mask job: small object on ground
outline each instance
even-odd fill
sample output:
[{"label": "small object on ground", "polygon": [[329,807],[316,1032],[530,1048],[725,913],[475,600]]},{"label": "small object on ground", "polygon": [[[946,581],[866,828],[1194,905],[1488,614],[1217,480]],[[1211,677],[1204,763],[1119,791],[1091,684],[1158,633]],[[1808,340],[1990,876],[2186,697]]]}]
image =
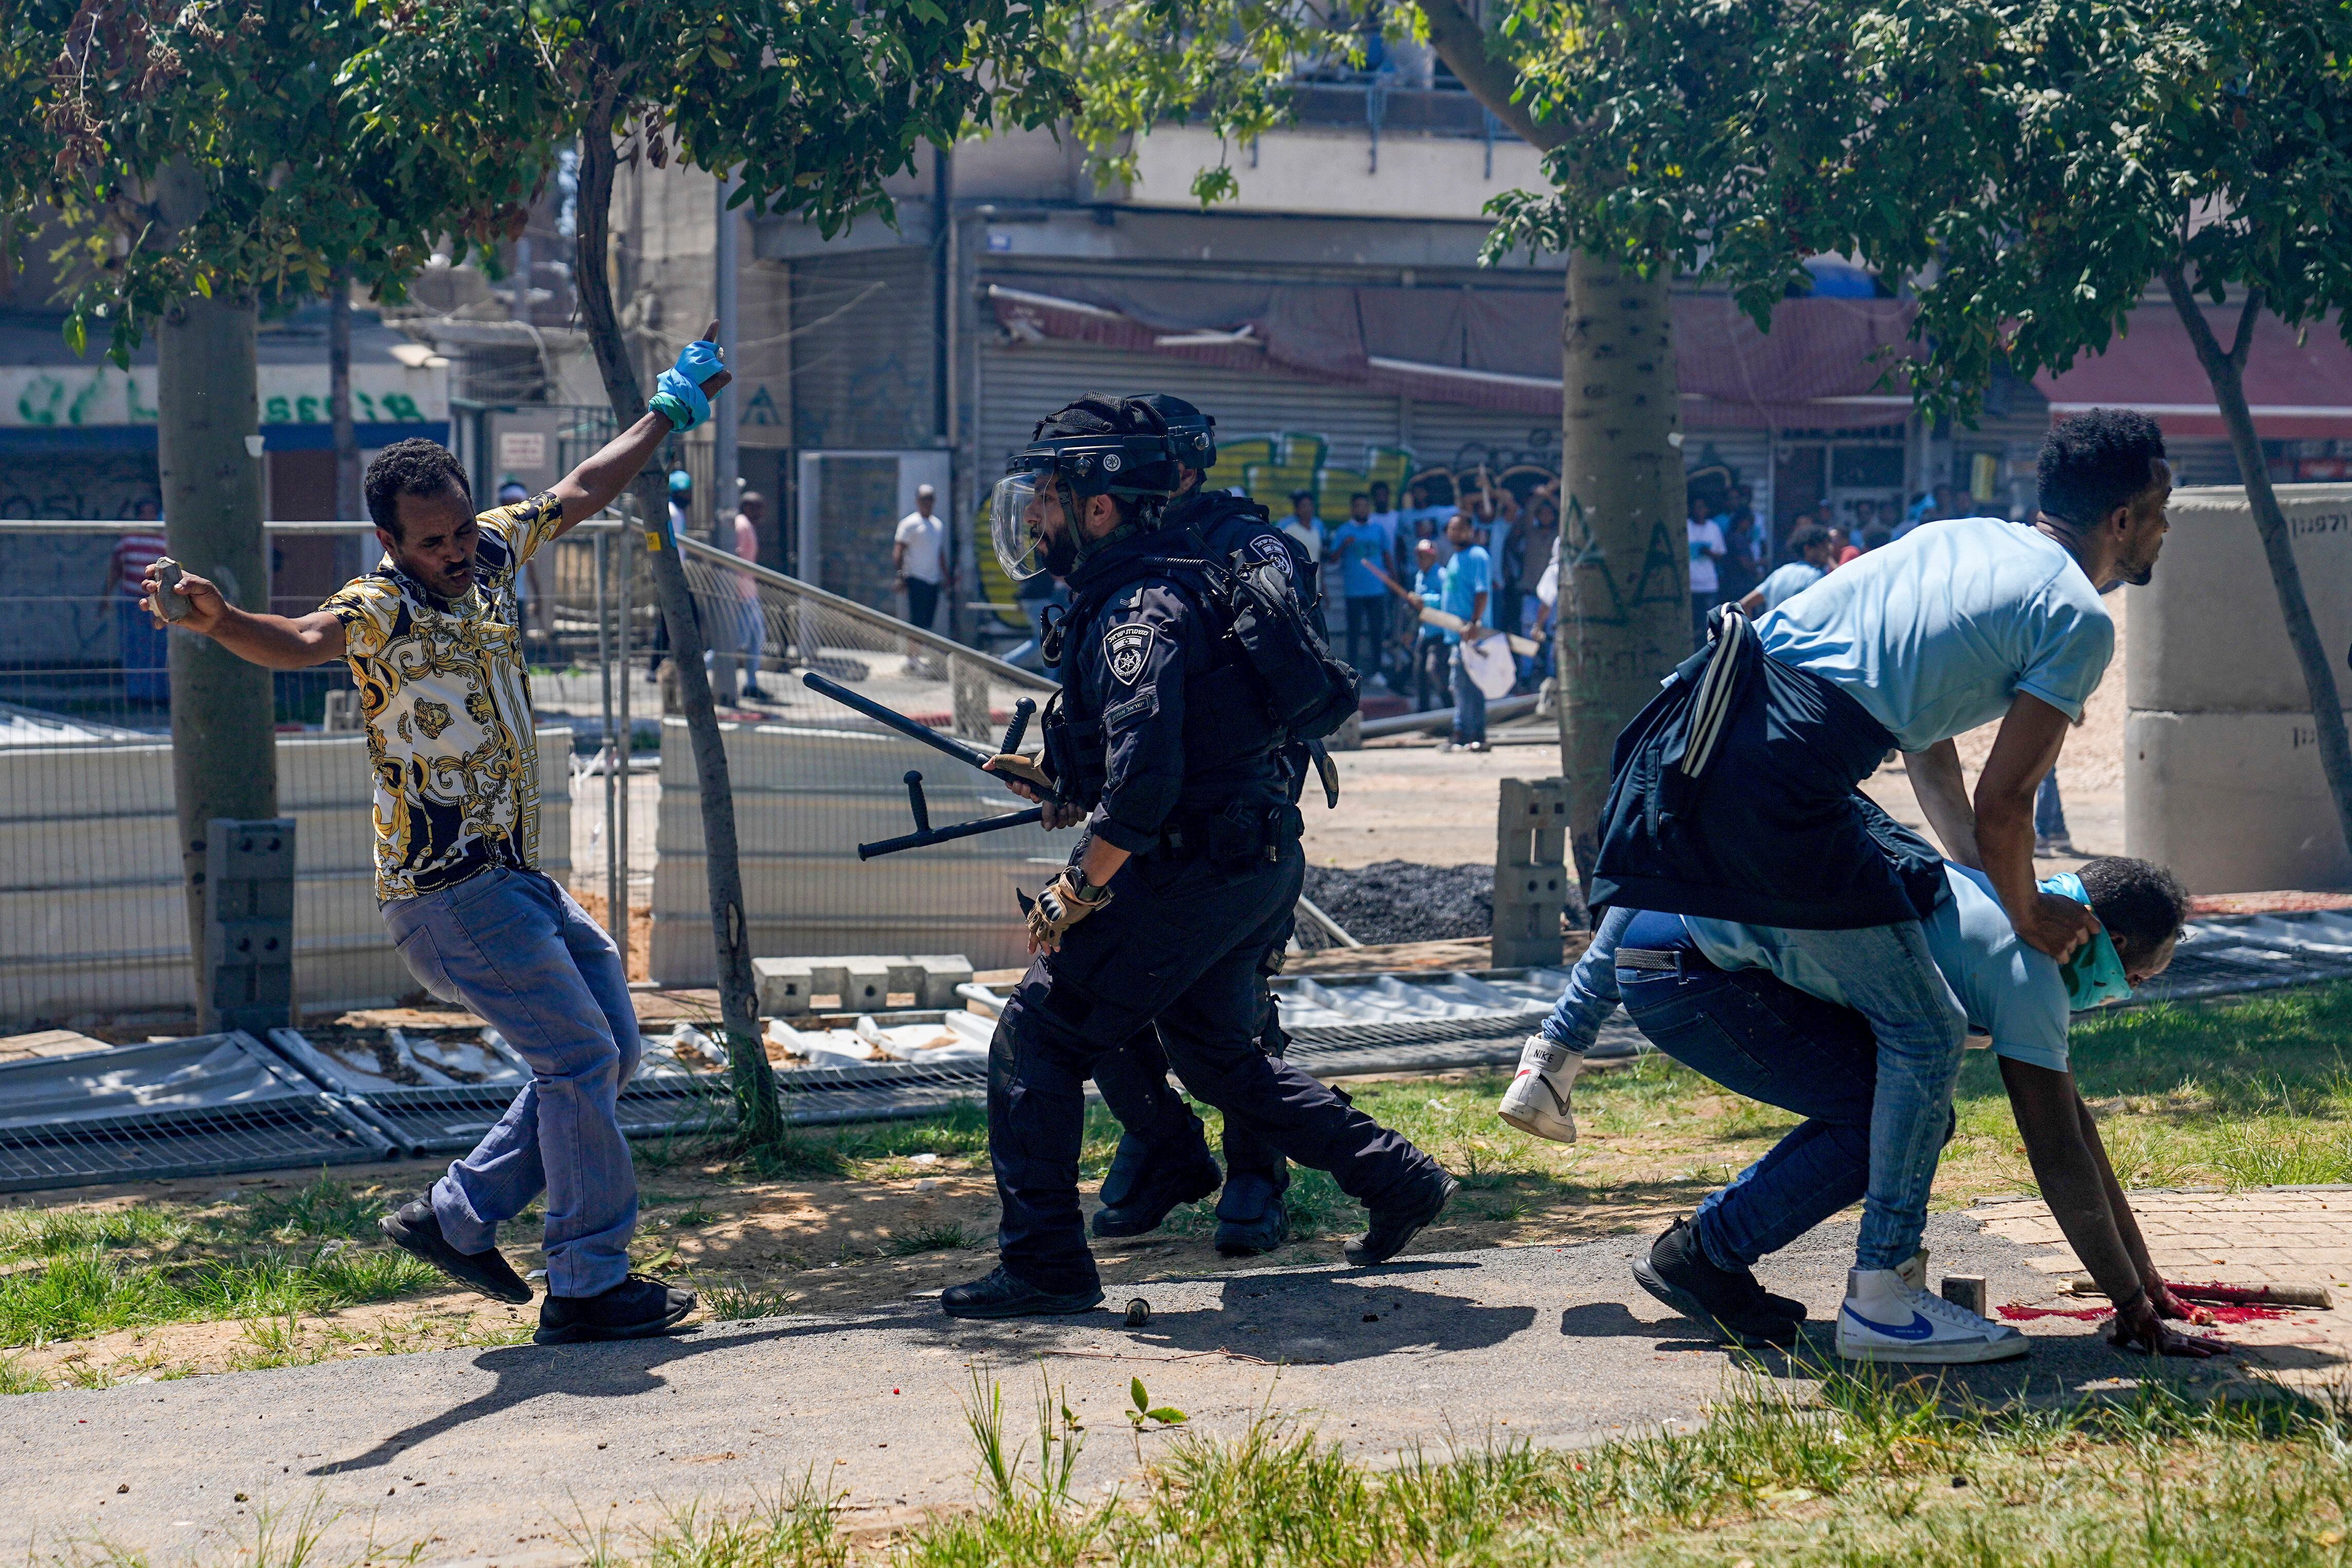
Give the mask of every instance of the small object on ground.
[{"label": "small object on ground", "polygon": [[667,1332],[698,1306],[697,1294],[646,1275],[633,1272],[620,1284],[590,1298],[549,1295],[542,1305],[541,1322],[533,1336],[535,1343],[548,1345],[648,1338]]},{"label": "small object on ground", "polygon": [[[2329,1289],[2320,1284],[2286,1282],[2251,1286],[2237,1286],[2216,1282],[2191,1284],[2167,1281],[2169,1290],[2181,1300],[2198,1304],[2237,1307],[2249,1306],[2300,1307],[2332,1310],[2334,1299]],[[2068,1295],[2105,1299],[2105,1293],[2088,1277],[2069,1278],[2063,1289]]]},{"label": "small object on ground", "polygon": [[164,556],[157,559],[154,564],[156,589],[151,599],[156,612],[166,623],[174,623],[186,617],[192,609],[191,601],[178,589],[184,569],[173,558]]},{"label": "small object on ground", "polygon": [[1951,1302],[1980,1317],[1987,1315],[1989,1300],[1987,1279],[1979,1276],[1947,1275],[1941,1281],[1939,1293],[1945,1300]]},{"label": "small object on ground", "polygon": [[380,1231],[396,1246],[425,1261],[458,1284],[494,1300],[520,1304],[532,1300],[532,1289],[517,1275],[496,1247],[478,1254],[461,1253],[447,1241],[429,1204],[415,1199],[379,1221]]},{"label": "small object on ground", "polygon": [[1125,1309],[1124,1323],[1127,1328],[1141,1328],[1149,1326],[1151,1319],[1151,1310],[1149,1301],[1141,1298],[1134,1298],[1128,1302]]}]

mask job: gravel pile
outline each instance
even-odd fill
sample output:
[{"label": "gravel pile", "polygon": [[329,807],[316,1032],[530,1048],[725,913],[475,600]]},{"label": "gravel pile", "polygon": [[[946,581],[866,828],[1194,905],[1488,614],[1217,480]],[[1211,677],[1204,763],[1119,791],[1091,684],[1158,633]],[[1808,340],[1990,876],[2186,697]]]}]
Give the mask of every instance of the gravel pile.
[{"label": "gravel pile", "polygon": [[[1491,933],[1493,914],[1493,868],[1476,865],[1440,867],[1392,860],[1353,868],[1307,867],[1304,894],[1361,942],[1376,944],[1483,937]],[[1331,945],[1320,930],[1303,919],[1297,931],[1300,945],[1312,949]]]}]

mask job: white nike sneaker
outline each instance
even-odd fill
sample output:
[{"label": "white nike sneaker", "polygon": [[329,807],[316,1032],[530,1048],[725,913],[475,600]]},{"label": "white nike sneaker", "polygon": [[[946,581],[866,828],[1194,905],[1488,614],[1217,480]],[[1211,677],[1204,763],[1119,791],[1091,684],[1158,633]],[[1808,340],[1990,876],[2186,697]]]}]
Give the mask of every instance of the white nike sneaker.
[{"label": "white nike sneaker", "polygon": [[1583,1067],[1584,1056],[1538,1033],[1525,1042],[1517,1074],[1502,1098],[1496,1114],[1508,1124],[1535,1136],[1568,1144],[1578,1141],[1572,1112],[1570,1087]]},{"label": "white nike sneaker", "polygon": [[2027,1354],[2031,1346],[2019,1330],[1984,1318],[1907,1283],[1898,1270],[1853,1270],[1849,1273],[1849,1289],[1838,1318],[1835,1339],[1838,1356],[1850,1361],[1909,1363],[1965,1364],[2000,1361]]}]

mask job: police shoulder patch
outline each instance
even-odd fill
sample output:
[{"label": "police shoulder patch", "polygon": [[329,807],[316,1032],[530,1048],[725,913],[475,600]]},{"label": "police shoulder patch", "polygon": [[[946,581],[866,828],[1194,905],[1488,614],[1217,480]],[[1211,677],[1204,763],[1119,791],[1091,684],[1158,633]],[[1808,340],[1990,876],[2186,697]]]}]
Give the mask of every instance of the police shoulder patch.
[{"label": "police shoulder patch", "polygon": [[1294,564],[1290,552],[1280,536],[1271,533],[1262,533],[1253,538],[1244,547],[1244,553],[1279,568],[1286,579],[1294,577]]},{"label": "police shoulder patch", "polygon": [[1133,685],[1146,668],[1156,636],[1153,626],[1143,623],[1129,623],[1113,627],[1104,636],[1103,647],[1105,661],[1112,675],[1122,684]]}]

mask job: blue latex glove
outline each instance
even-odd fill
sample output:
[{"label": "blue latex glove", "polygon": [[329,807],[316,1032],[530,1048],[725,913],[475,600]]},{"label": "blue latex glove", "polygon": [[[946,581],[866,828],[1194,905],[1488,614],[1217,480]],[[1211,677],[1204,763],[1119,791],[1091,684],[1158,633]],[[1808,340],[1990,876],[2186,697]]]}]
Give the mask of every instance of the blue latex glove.
[{"label": "blue latex glove", "polygon": [[703,340],[691,342],[681,353],[674,367],[662,373],[648,406],[664,414],[679,432],[689,429],[709,418],[710,409],[708,398],[700,385],[723,370],[716,343]]}]

